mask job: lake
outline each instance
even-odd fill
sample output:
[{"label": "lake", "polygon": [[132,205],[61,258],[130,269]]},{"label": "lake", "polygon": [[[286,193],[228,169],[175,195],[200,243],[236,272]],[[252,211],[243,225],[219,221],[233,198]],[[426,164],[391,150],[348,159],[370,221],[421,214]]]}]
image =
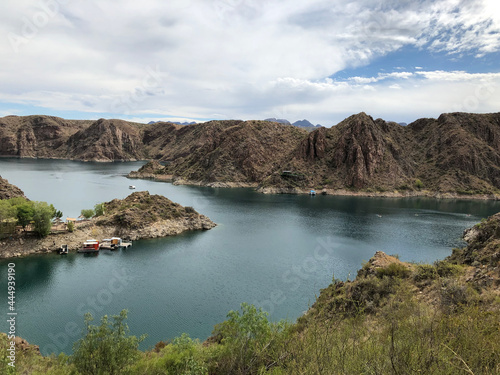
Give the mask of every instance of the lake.
[{"label": "lake", "polygon": [[[98,257],[87,257],[82,254],[32,256],[13,260],[16,265],[16,284],[17,334],[40,347],[43,354],[54,352],[71,353],[72,343],[80,337],[84,313],[89,311],[98,319],[105,314],[114,315],[128,308],[128,323],[133,335],[149,334],[140,348],[149,348],[159,341],[173,338],[186,331],[192,337],[204,340],[209,336],[215,324],[223,321],[230,310],[238,309],[242,302],[254,303],[270,313],[270,318],[295,320],[313,303],[321,288],[325,288],[334,277],[340,279],[354,278],[358,269],[378,250],[398,255],[402,261],[431,262],[449,256],[453,247],[463,246],[461,236],[464,229],[499,211],[500,201],[440,200],[425,198],[408,198],[404,199],[321,196],[262,195],[250,189],[217,189],[175,185],[145,180],[128,180],[125,175],[145,163],[90,163],[56,160],[0,159],[0,175],[21,188],[30,199],[51,202],[68,217],[77,217],[83,208],[91,208],[97,203],[125,197],[132,192],[128,187],[133,183],[138,191],[147,190],[153,194],[160,194],[210,217],[218,226],[210,231],[192,232],[169,238],[136,241],[131,248],[115,252],[101,251]],[[1,261],[0,265],[3,314],[7,313],[7,261]],[[7,321],[3,318],[0,331],[7,332]]]}]

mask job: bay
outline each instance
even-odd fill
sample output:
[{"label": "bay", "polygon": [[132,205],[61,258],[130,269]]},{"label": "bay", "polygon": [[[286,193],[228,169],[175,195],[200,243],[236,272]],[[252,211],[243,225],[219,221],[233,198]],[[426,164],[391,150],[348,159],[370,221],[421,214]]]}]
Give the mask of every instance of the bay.
[{"label": "bay", "polygon": [[[499,211],[500,203],[492,201],[376,198],[319,196],[263,195],[248,189],[218,189],[175,185],[145,180],[129,180],[125,176],[129,171],[138,169],[144,162],[120,163],[90,163],[58,160],[0,159],[0,175],[21,188],[30,199],[51,202],[68,217],[77,217],[83,208],[91,208],[97,203],[125,197],[132,192],[128,187],[133,184],[137,191],[147,190],[152,194],[160,194],[210,217],[218,226],[210,231],[185,233],[179,236],[134,242],[133,248],[111,253],[103,251],[96,257],[85,257],[81,254],[33,256],[0,262],[2,310],[7,314],[7,264],[12,260],[16,265],[16,286],[17,334],[40,347],[43,354],[64,352],[71,353],[72,343],[80,337],[85,312],[90,311],[98,320],[103,314],[114,315],[126,308],[129,312],[128,323],[134,335],[149,334],[141,349],[151,348],[158,341],[174,338],[184,332],[202,340],[209,336],[214,325],[224,320],[229,310],[238,309],[241,302],[254,303],[270,313],[270,318],[295,320],[313,303],[320,290],[328,285],[333,277],[341,279],[354,278],[358,269],[378,250],[397,255],[404,261],[430,262],[447,257],[454,247],[463,246],[461,236],[464,229]],[[0,331],[7,331],[6,319],[1,320]]]}]

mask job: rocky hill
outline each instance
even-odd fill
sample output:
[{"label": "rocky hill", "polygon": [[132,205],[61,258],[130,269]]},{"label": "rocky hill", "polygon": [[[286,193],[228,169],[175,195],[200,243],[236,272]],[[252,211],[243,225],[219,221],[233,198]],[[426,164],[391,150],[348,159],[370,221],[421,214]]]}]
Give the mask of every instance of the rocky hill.
[{"label": "rocky hill", "polygon": [[74,232],[57,232],[40,239],[36,237],[19,234],[14,238],[0,240],[0,259],[23,256],[38,253],[46,253],[58,251],[63,243],[68,245],[69,250],[78,250],[86,239],[95,238],[99,240],[116,236],[133,240],[177,235],[185,231],[196,230],[209,230],[216,226],[209,218],[196,212],[192,207],[184,207],[163,196],[150,194],[146,191],[133,193],[124,199],[117,199],[104,203],[104,215],[94,218],[89,221],[77,222]]},{"label": "rocky hill", "polygon": [[442,115],[437,119],[420,119],[406,126],[374,118],[364,113],[359,113],[330,128],[314,128],[310,131],[269,121],[250,121],[234,120],[214,121],[186,126],[170,123],[136,124],[118,120],[76,121],[44,116],[10,116],[0,119],[0,156],[77,159],[105,161],[150,159],[167,162],[166,168],[156,173],[158,179],[213,186],[259,186],[263,192],[306,192],[312,188],[331,194],[354,191],[390,195],[424,195],[445,193],[492,196],[500,191],[500,113],[486,114],[451,113]]},{"label": "rocky hill", "polygon": [[16,186],[9,183],[8,180],[4,179],[0,176],[0,200],[3,199],[9,199],[17,197],[21,197],[26,198],[23,191]]}]

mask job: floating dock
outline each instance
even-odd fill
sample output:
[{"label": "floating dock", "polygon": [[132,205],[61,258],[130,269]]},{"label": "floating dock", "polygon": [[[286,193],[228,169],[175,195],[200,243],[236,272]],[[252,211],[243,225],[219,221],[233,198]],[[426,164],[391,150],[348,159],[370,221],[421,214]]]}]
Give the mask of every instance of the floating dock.
[{"label": "floating dock", "polygon": [[117,237],[114,237],[110,239],[104,239],[101,244],[99,248],[106,250],[115,250],[121,248],[127,248],[132,246],[132,242],[123,242],[121,238]]}]

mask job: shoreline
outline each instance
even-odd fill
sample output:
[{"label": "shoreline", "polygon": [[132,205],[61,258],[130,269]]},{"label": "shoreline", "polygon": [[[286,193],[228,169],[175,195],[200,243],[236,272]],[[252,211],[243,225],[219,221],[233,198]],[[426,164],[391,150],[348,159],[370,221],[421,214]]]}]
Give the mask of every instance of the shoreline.
[{"label": "shoreline", "polygon": [[[303,188],[287,188],[268,186],[270,187],[261,187],[258,183],[238,182],[209,182],[188,180],[170,175],[162,175],[150,173],[140,173],[136,171],[132,171],[126,177],[130,179],[139,179],[152,180],[158,182],[169,182],[175,185],[180,185],[204,187],[219,188],[252,188],[257,192],[262,194],[277,195],[283,194],[296,195],[309,195],[311,189]],[[397,191],[397,190],[381,192],[353,191],[346,189],[334,189],[326,188],[315,191],[317,195],[338,196],[370,197],[381,198],[416,198],[421,197],[437,199],[489,200],[495,201],[500,200],[500,194],[461,194],[454,192],[444,192],[423,190],[419,191]]]},{"label": "shoreline", "polygon": [[174,236],[182,233],[186,231],[197,230],[208,230],[213,228],[217,225],[203,215],[193,218],[185,218],[182,220],[162,220],[144,228],[134,229],[121,228],[114,226],[107,226],[97,225],[94,219],[75,228],[74,232],[52,233],[43,238],[27,235],[23,235],[10,238],[0,239],[0,259],[9,259],[23,257],[31,255],[40,254],[57,253],[63,244],[68,246],[68,252],[75,252],[82,247],[83,242],[91,238],[95,238],[100,240],[116,236],[129,239],[133,241],[138,240]]}]

